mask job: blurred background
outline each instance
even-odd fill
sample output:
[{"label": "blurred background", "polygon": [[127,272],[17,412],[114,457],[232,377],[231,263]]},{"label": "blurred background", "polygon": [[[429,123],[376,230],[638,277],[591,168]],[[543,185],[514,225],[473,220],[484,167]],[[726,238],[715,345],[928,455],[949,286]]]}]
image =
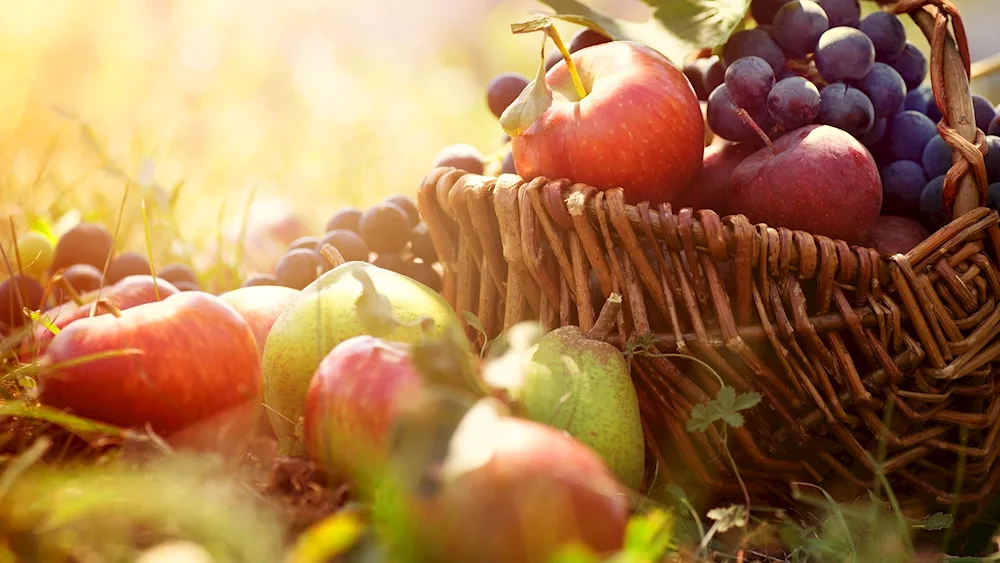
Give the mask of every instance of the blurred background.
[{"label": "blurred background", "polygon": [[[439,149],[454,142],[470,143],[489,155],[501,148],[502,130],[486,108],[484,86],[494,74],[511,69],[531,76],[537,67],[537,38],[511,35],[508,24],[529,18],[531,10],[545,7],[532,0],[347,1],[275,0],[95,0],[89,3],[62,0],[0,1],[0,219],[4,220],[0,241],[8,239],[7,218],[24,225],[36,218],[72,221],[82,216],[115,226],[127,178],[131,185],[123,216],[126,246],[142,245],[142,197],[159,253],[188,254],[215,248],[243,215],[252,194],[260,209],[274,210],[279,202],[296,211],[309,230],[320,231],[326,218],[341,205],[367,205],[391,193],[413,193]],[[1000,52],[996,0],[954,0],[964,15],[974,60]],[[587,0],[586,4],[622,18],[642,21],[650,11],[638,0]],[[976,80],[974,90],[1000,102],[998,78]],[[926,50],[927,44],[909,23],[913,41]]]}]

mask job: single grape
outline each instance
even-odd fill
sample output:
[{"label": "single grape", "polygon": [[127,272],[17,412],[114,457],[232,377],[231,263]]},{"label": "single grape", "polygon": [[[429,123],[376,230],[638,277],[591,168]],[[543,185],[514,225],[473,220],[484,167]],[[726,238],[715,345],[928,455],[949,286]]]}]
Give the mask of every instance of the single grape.
[{"label": "single grape", "polygon": [[988,152],[984,157],[985,164],[989,182],[995,182],[1000,181],[1000,137],[996,136],[987,136],[986,139]]},{"label": "single grape", "polygon": [[144,254],[134,251],[126,251],[121,253],[112,260],[107,270],[105,278],[109,284],[114,284],[128,276],[137,275],[151,275],[152,272],[149,261]]},{"label": "single grape", "polygon": [[414,227],[410,235],[411,241],[411,246],[414,256],[428,263],[433,263],[439,260],[436,249],[434,245],[427,226],[425,223],[421,223]]},{"label": "single grape", "polygon": [[244,281],[242,287],[264,286],[271,285],[278,285],[274,276],[267,274],[257,274]]},{"label": "single grape", "polygon": [[516,168],[514,160],[512,151],[508,150],[505,155],[502,163],[501,174],[517,174]]},{"label": "single grape", "polygon": [[574,53],[584,48],[605,43],[611,42],[612,39],[599,32],[586,28],[578,33],[572,40],[568,48],[570,53]]},{"label": "single grape", "polygon": [[859,137],[859,140],[865,145],[870,148],[880,142],[884,136],[887,130],[888,122],[888,118],[877,118],[873,123],[872,128],[865,134]]},{"label": "single grape", "polygon": [[732,35],[723,48],[722,59],[723,64],[727,66],[739,59],[748,56],[757,56],[767,61],[775,73],[779,73],[784,69],[786,62],[786,57],[781,48],[769,34],[760,29],[742,30]]},{"label": "single grape", "polygon": [[311,249],[315,249],[319,239],[318,237],[310,236],[305,236],[294,240],[287,248],[288,251],[302,248]]},{"label": "single grape", "polygon": [[824,10],[828,17],[831,27],[846,26],[855,28],[859,26],[861,9],[858,0],[815,0]]},{"label": "single grape", "polygon": [[906,33],[904,25],[898,17],[891,13],[883,11],[875,11],[864,17],[859,24],[859,29],[871,39],[874,45],[877,59],[881,61],[890,60],[899,56],[906,46]]},{"label": "single grape", "polygon": [[40,283],[32,277],[18,272],[9,277],[0,284],[0,321],[14,330],[25,324],[28,319],[24,313],[24,308],[34,311],[41,309],[44,290]]},{"label": "single grape", "polygon": [[89,264],[103,271],[106,262],[112,251],[113,241],[111,233],[102,225],[95,223],[80,223],[63,234],[56,245],[50,271],[54,272],[77,263]]},{"label": "single grape", "polygon": [[189,267],[183,264],[174,263],[165,266],[157,271],[157,277],[162,279],[171,283],[176,283],[182,281],[188,281],[197,283],[197,278],[193,270]]},{"label": "single grape", "polygon": [[1000,182],[994,182],[996,183],[989,184],[987,188],[987,199],[986,206],[994,210],[1000,210]]},{"label": "single grape", "polygon": [[443,284],[441,274],[429,264],[421,262],[412,262],[404,265],[402,273],[412,279],[426,286],[435,292],[439,292],[442,288]]},{"label": "single grape", "polygon": [[944,212],[943,203],[943,195],[945,176],[938,176],[929,181],[922,191],[919,202],[920,208],[920,221],[928,230],[933,231],[937,230],[947,223],[947,218]]},{"label": "single grape", "polygon": [[384,202],[370,208],[363,213],[359,222],[360,233],[370,250],[379,254],[397,252],[403,249],[409,240],[410,229],[410,221],[404,210],[393,204]]},{"label": "single grape", "polygon": [[914,89],[919,87],[924,81],[927,75],[928,67],[927,59],[919,49],[911,43],[907,43],[902,53],[895,57],[889,58],[886,62],[900,73],[906,84],[908,89]]},{"label": "single grape", "polygon": [[796,0],[784,5],[776,14],[773,21],[775,39],[789,57],[795,59],[802,58],[814,51],[821,35],[830,28],[829,20],[825,11],[816,3],[810,0]]},{"label": "single grape", "polygon": [[871,100],[860,90],[841,83],[834,83],[823,88],[821,92],[821,100],[818,121],[823,124],[830,125],[841,129],[856,137],[863,135],[871,129],[875,120],[874,111]]},{"label": "single grape", "polygon": [[928,178],[933,178],[941,175],[945,175],[952,165],[952,156],[953,150],[939,134],[930,139],[923,151],[921,159],[922,166]]},{"label": "single grape", "polygon": [[821,99],[820,92],[813,83],[802,77],[796,76],[778,81],[772,88],[767,98],[767,106],[769,114],[778,124],[787,129],[794,129],[814,122],[819,114]]},{"label": "single grape", "polygon": [[997,114],[991,122],[986,133],[991,136],[1000,136],[1000,110],[998,110]]},{"label": "single grape", "polygon": [[916,111],[908,110],[896,114],[890,122],[886,138],[890,154],[897,160],[911,160],[915,162],[921,162],[924,149],[930,140],[938,134],[935,124],[926,116]]},{"label": "single grape", "polygon": [[367,261],[369,258],[369,250],[364,240],[357,233],[347,230],[335,230],[327,233],[310,249],[320,252],[325,244],[330,244],[339,252],[346,262],[357,261]]},{"label": "single grape", "polygon": [[187,281],[188,280],[183,280],[173,284],[178,290],[183,292],[190,291],[201,291],[201,287],[195,282]]},{"label": "single grape", "polygon": [[[51,266],[54,256],[54,248],[47,238],[40,233],[32,231],[19,236],[17,240],[17,252],[20,262],[20,266],[23,272],[39,279]],[[8,255],[15,269],[19,266],[15,261],[15,257]]]},{"label": "single grape", "polygon": [[814,60],[821,75],[829,82],[835,82],[845,80],[859,80],[866,76],[871,70],[875,61],[875,51],[871,40],[862,32],[854,28],[841,26],[829,29],[820,36],[816,48]]},{"label": "single grape", "polygon": [[883,188],[883,201],[881,211],[881,215],[896,215],[917,219],[920,215],[920,198],[928,179],[922,166],[910,160],[900,160],[891,163],[880,170]]},{"label": "single grape", "polygon": [[392,253],[386,253],[380,254],[372,261],[373,265],[380,268],[400,273],[405,269],[406,263],[398,254]]},{"label": "single grape", "polygon": [[323,231],[327,232],[339,229],[345,229],[358,232],[358,224],[362,211],[354,207],[349,207],[340,210],[330,217]]},{"label": "single grape", "polygon": [[277,284],[295,289],[301,290],[314,281],[324,270],[325,259],[314,250],[304,249],[297,249],[288,252],[279,260],[275,272],[275,279]]},{"label": "single grape", "polygon": [[[725,83],[714,90],[709,98],[707,113],[707,123],[715,134],[729,141],[758,143],[762,141],[757,133],[738,114],[739,108],[732,99]],[[770,128],[767,122],[770,117],[766,111],[752,111],[748,109],[749,114],[765,132]],[[767,118],[759,121],[758,117]]]},{"label": "single grape", "polygon": [[409,218],[413,227],[421,221],[419,210],[415,201],[411,197],[400,194],[396,194],[388,197],[383,201],[397,205],[405,211]]},{"label": "single grape", "polygon": [[975,119],[977,127],[985,133],[989,130],[991,123],[997,115],[996,111],[990,101],[980,95],[973,95],[972,97]]},{"label": "single grape", "polygon": [[[102,272],[93,266],[86,264],[75,264],[62,271],[61,275],[78,294],[84,294],[99,289],[102,284]],[[62,303],[70,299],[70,295],[63,291],[62,284],[57,283],[52,286],[53,301],[56,303]]]},{"label": "single grape", "polygon": [[505,72],[494,77],[487,85],[486,90],[487,104],[493,115],[499,119],[504,111],[521,93],[528,84],[530,79],[519,73],[513,72]]},{"label": "single grape", "polygon": [[751,13],[755,21],[760,25],[766,25],[771,23],[779,9],[793,0],[752,0],[751,5]]},{"label": "single grape", "polygon": [[476,148],[467,144],[453,144],[442,149],[435,158],[432,164],[432,168],[439,167],[453,167],[474,174],[483,174],[483,154]]},{"label": "single grape", "polygon": [[732,99],[738,106],[746,108],[756,108],[762,106],[766,103],[769,91],[774,84],[774,73],[770,66],[764,59],[754,56],[749,56],[737,60],[725,70],[725,83]]},{"label": "single grape", "polygon": [[872,102],[876,118],[889,117],[897,113],[904,101],[906,94],[906,87],[902,78],[895,69],[884,63],[876,62],[869,73],[858,82],[858,88],[866,94]]},{"label": "single grape", "polygon": [[707,100],[708,96],[719,84],[723,83],[726,70],[723,66],[721,60],[717,55],[712,57],[696,59],[684,66],[684,73],[691,83],[699,100]]},{"label": "single grape", "polygon": [[925,112],[932,95],[929,87],[922,86],[908,91],[905,97],[902,110],[914,110],[916,111]]}]

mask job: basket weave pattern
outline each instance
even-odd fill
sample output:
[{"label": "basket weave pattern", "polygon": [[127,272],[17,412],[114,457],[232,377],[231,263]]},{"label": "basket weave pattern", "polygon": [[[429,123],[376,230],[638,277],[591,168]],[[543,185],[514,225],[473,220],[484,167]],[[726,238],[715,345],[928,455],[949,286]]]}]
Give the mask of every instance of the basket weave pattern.
[{"label": "basket weave pattern", "polygon": [[[948,1],[902,1],[889,9],[909,13],[932,42],[931,73],[935,96],[945,116],[938,129],[955,150],[955,163],[946,180],[945,204],[957,218],[908,253],[884,258],[871,249],[800,231],[750,223],[743,215],[722,217],[710,210],[672,209],[670,205],[627,204],[621,189],[603,191],[564,179],[536,178],[527,182],[512,174],[492,178],[443,167],[428,173],[417,200],[445,269],[443,295],[456,310],[476,313],[489,340],[522,320],[540,320],[547,329],[573,324],[589,330],[607,296],[618,292],[623,298],[616,331],[608,340],[621,347],[643,338],[650,347],[630,361],[651,453],[649,466],[670,477],[692,479],[724,494],[740,491],[723,448],[730,451],[751,493],[787,495],[789,481],[823,483],[835,478],[862,486],[872,483],[875,449],[883,442],[886,453],[881,469],[895,488],[933,504],[964,504],[976,513],[1000,479],[998,433],[1000,429],[1000,393],[991,368],[1000,354],[999,216],[983,206],[985,182],[983,133],[975,128],[968,85],[968,55],[960,18]],[[764,400],[747,414],[744,427],[730,430],[727,447],[718,431],[689,433],[685,427],[693,406],[715,397],[721,385],[716,377],[697,363],[664,356],[671,352],[702,360],[738,392],[757,391]],[[470,326],[469,338],[485,343]]]}]

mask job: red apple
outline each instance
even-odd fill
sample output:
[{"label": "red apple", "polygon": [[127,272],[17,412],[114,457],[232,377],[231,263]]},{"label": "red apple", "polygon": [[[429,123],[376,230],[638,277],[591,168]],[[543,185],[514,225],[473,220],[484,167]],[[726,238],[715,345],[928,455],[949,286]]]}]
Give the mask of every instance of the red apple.
[{"label": "red apple", "polygon": [[750,144],[724,141],[720,143],[713,143],[704,149],[703,165],[698,182],[680,195],[672,204],[675,210],[684,207],[690,207],[696,210],[709,209],[723,216],[731,213],[726,193],[730,177],[734,169],[747,157],[758,149]]},{"label": "red apple", "polygon": [[[83,306],[70,301],[66,302],[47,310],[44,314],[60,331],[76,320],[90,316],[94,301],[100,296],[102,302],[97,304],[95,315],[108,313],[112,310],[103,303],[106,302],[119,310],[125,310],[135,306],[161,300],[180,291],[174,286],[165,280],[147,275],[133,275],[125,278],[111,286],[82,295]],[[34,328],[33,341],[26,340],[21,347],[22,359],[26,361],[32,356],[43,353],[54,336],[48,328],[39,324]]]},{"label": "red apple", "polygon": [[[575,90],[567,64],[562,60],[547,72],[546,83],[554,92],[553,103],[522,131],[508,127],[513,143],[513,156],[518,174],[527,180],[536,177],[566,178],[602,189],[623,188],[627,202],[636,203],[647,200],[654,204],[673,200],[696,180],[701,166],[705,138],[705,125],[698,99],[685,75],[664,56],[650,47],[631,41],[614,41],[579,50],[571,56],[587,93],[582,100]],[[507,110],[515,110],[516,101]]]},{"label": "red apple", "polygon": [[850,244],[864,244],[879,215],[882,199],[882,187],[878,169],[872,156],[858,140],[843,130],[825,125],[809,125],[789,132],[747,158],[733,170],[729,184],[728,195],[730,212],[745,215],[751,222],[803,231],[842,240]]},{"label": "red apple", "polygon": [[545,563],[566,543],[577,542],[604,556],[622,549],[630,509],[625,490],[595,453],[568,434],[542,424],[518,418],[502,416],[464,439],[452,438],[450,456],[468,439],[473,449],[488,448],[489,460],[444,481],[435,495],[414,504],[421,532],[434,562]]},{"label": "red apple", "polygon": [[402,402],[415,396],[424,384],[411,358],[409,345],[387,341],[367,335],[351,337],[337,345],[325,356],[312,378],[307,392],[305,410],[305,441],[308,455],[332,474],[365,482],[366,478],[375,478],[386,461],[388,437]]},{"label": "red apple", "polygon": [[900,253],[907,253],[918,244],[930,236],[928,232],[920,223],[908,218],[896,216],[880,216],[871,232],[867,244],[870,248],[874,248],[881,256],[888,257]]},{"label": "red apple", "polygon": [[[233,308],[210,294],[193,291],[173,294],[161,301],[138,305],[122,311],[120,317],[109,314],[80,319],[70,324],[52,340],[42,360],[43,373],[39,381],[39,399],[45,405],[69,411],[77,415],[125,427],[143,429],[147,424],[163,437],[189,436],[194,429],[217,423],[226,428],[226,443],[249,435],[259,413],[261,392],[260,357],[250,326]],[[141,353],[92,359],[73,365],[65,364],[94,354],[137,348]]]},{"label": "red apple", "polygon": [[272,326],[277,318],[289,303],[299,295],[299,291],[291,288],[276,286],[253,286],[243,287],[221,294],[219,298],[237,310],[249,324],[254,334],[257,345],[262,355],[267,336]]}]

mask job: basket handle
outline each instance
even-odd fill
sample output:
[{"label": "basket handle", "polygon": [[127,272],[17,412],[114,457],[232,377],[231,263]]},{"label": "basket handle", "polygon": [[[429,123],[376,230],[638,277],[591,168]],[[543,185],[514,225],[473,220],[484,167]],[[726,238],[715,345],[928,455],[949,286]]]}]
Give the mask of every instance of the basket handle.
[{"label": "basket handle", "polygon": [[[954,219],[978,207],[985,205],[987,180],[983,156],[986,152],[985,133],[977,128],[970,89],[970,58],[965,28],[958,10],[950,0],[877,0],[879,4],[887,6],[890,11],[897,14],[907,13],[926,36],[931,46],[929,70],[934,98],[943,116],[937,125],[940,135],[953,148],[953,164],[946,175],[943,200],[945,214]],[[949,19],[955,33],[949,33]]]}]

